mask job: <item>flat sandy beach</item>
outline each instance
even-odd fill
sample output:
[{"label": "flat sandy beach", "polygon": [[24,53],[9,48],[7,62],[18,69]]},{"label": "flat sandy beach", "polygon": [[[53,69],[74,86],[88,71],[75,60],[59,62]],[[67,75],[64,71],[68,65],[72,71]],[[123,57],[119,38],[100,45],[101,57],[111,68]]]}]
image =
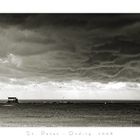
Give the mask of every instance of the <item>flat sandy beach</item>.
[{"label": "flat sandy beach", "polygon": [[140,104],[138,103],[112,103],[114,104],[109,103],[105,104],[101,103],[79,103],[71,104],[73,103],[63,104],[51,104],[43,103],[45,104],[37,103],[34,104],[30,103],[22,103],[13,105],[1,103],[0,106],[0,126],[3,127],[16,127],[18,126],[23,127],[27,126],[28,127],[39,127],[46,126],[44,127],[71,126],[123,126],[140,126]]}]

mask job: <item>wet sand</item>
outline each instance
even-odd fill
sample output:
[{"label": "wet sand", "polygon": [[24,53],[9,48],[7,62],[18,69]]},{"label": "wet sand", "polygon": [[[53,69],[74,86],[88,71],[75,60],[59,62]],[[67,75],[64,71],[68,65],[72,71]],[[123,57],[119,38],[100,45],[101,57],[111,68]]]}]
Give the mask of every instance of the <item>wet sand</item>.
[{"label": "wet sand", "polygon": [[7,104],[1,103],[0,106],[0,126],[3,127],[18,127],[16,126],[25,127],[23,126],[32,127],[43,127],[41,126],[51,127],[56,126],[54,127],[61,126],[100,126],[140,126],[140,104],[138,103],[109,103],[105,104],[101,103],[66,103],[68,104],[61,103],[57,104],[57,103],[50,104],[46,103],[43,104],[39,103],[22,103],[13,105],[11,104]]}]

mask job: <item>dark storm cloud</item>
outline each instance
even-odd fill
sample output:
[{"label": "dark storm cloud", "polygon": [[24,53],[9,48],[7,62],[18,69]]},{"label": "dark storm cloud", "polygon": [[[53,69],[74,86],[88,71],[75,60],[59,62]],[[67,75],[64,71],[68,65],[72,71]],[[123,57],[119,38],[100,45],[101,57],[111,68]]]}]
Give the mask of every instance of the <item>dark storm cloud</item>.
[{"label": "dark storm cloud", "polygon": [[1,24],[12,25],[18,25],[22,26],[26,28],[37,28],[41,26],[52,25],[65,27],[66,26],[85,27],[85,26],[94,27],[106,27],[111,28],[116,27],[120,27],[132,24],[140,21],[140,18],[138,14],[123,14],[125,15],[119,14],[79,14],[1,14],[0,17],[0,22]]},{"label": "dark storm cloud", "polygon": [[[6,67],[18,70],[23,73],[25,72],[32,76],[35,75],[39,75],[52,78],[50,79],[58,79],[62,80],[69,79],[75,79],[92,80],[96,81],[100,80],[102,81],[123,80],[140,81],[140,75],[139,71],[140,65],[140,35],[139,37],[140,29],[140,14],[123,14],[100,14],[102,15],[94,14],[26,14],[4,14],[0,16],[0,53],[2,66],[1,71],[3,67]],[[19,73],[19,75],[27,75]]]}]

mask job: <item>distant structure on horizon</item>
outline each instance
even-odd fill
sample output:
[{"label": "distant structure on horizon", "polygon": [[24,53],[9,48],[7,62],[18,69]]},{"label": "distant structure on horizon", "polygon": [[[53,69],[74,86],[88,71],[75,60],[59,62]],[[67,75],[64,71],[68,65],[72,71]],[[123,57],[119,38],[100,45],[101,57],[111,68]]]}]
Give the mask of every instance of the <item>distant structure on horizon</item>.
[{"label": "distant structure on horizon", "polygon": [[18,103],[18,98],[14,97],[8,97],[8,99],[7,103]]}]

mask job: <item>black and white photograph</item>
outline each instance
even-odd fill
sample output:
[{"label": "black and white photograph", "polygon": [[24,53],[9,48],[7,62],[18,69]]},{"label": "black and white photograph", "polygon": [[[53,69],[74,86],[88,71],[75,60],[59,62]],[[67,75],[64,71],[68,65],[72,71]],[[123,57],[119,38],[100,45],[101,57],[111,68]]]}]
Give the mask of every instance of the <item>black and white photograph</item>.
[{"label": "black and white photograph", "polygon": [[102,14],[88,13],[22,13],[1,13],[0,16],[0,127],[140,127],[140,14],[116,14],[106,13]]}]

